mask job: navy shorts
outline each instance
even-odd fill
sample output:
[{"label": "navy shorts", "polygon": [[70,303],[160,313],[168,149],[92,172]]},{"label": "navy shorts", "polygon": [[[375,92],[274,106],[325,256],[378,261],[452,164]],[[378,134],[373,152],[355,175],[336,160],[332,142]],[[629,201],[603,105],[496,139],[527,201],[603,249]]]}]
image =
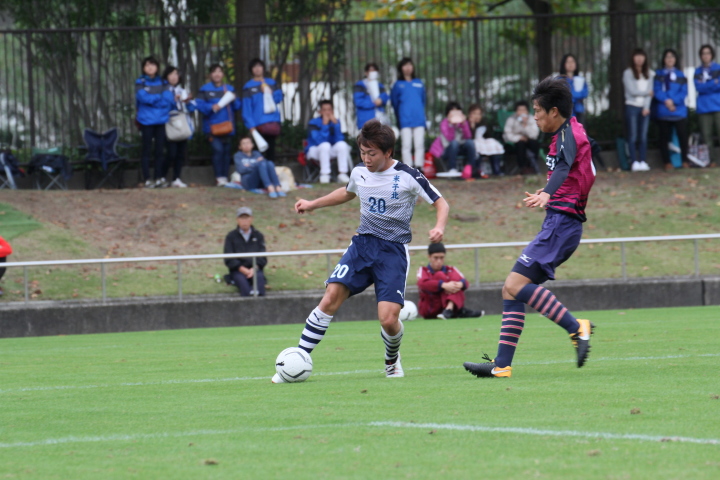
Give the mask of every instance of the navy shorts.
[{"label": "navy shorts", "polygon": [[579,245],[582,235],[582,222],[565,214],[548,209],[541,230],[534,239],[523,251],[512,270],[528,278],[537,284],[543,283],[549,279],[554,281],[556,268],[569,259]]},{"label": "navy shorts", "polygon": [[362,292],[374,283],[377,302],[388,301],[404,305],[404,299],[405,289],[409,267],[409,251],[405,244],[387,241],[370,235],[357,235],[352,238],[351,244],[345,252],[326,283],[340,283],[346,286],[350,291],[351,296]]}]

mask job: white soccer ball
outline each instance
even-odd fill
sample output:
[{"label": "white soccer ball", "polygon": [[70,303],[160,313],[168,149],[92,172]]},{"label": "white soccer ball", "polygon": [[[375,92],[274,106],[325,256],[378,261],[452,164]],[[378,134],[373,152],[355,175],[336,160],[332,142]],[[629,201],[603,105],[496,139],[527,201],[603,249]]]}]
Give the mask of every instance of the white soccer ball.
[{"label": "white soccer ball", "polygon": [[418,309],[415,303],[409,300],[405,300],[404,305],[400,312],[399,318],[402,322],[416,319],[418,315]]},{"label": "white soccer ball", "polygon": [[302,382],[308,378],[312,372],[313,364],[311,357],[305,350],[297,347],[292,347],[284,350],[279,354],[276,360],[276,372],[284,381],[289,383]]}]

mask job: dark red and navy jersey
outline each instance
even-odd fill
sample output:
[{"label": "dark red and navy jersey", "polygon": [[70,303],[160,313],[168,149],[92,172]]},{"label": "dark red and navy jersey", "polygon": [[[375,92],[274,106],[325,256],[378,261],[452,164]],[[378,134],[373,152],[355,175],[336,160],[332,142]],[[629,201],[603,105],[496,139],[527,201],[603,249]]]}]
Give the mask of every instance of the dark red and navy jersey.
[{"label": "dark red and navy jersey", "polygon": [[567,177],[554,194],[550,198],[546,208],[566,214],[583,222],[587,220],[585,213],[589,193],[595,180],[596,171],[592,161],[591,147],[583,126],[573,117],[566,121],[553,137],[546,160],[548,171],[547,177],[549,181],[559,162],[564,161],[571,167]]}]

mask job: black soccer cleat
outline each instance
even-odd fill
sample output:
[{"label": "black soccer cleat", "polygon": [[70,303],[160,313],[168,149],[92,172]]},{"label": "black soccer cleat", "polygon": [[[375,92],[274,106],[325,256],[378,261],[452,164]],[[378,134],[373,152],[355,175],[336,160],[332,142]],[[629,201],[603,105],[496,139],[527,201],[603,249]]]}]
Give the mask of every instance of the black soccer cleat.
[{"label": "black soccer cleat", "polygon": [[577,356],[577,367],[580,368],[585,364],[590,352],[590,338],[594,331],[595,325],[588,320],[582,319],[577,320],[580,325],[579,331],[570,335],[571,341],[576,350]]},{"label": "black soccer cleat", "polygon": [[488,362],[482,363],[465,362],[463,365],[467,371],[479,378],[490,378],[494,377],[501,378],[509,378],[512,374],[512,367],[508,366],[503,368],[497,367],[493,359],[492,359],[485,353],[482,360],[488,360]]}]

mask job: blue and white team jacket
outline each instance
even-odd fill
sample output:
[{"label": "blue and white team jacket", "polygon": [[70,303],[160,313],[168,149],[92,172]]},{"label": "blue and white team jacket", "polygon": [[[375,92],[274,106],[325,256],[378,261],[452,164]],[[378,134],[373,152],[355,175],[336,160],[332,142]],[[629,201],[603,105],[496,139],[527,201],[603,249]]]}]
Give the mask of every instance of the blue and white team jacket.
[{"label": "blue and white team jacket", "polygon": [[406,244],[411,242],[412,238],[410,224],[418,195],[432,205],[443,195],[420,172],[395,160],[393,165],[385,171],[372,173],[364,166],[357,166],[352,171],[346,189],[360,198],[360,224],[357,230],[358,234],[369,234],[388,241]]},{"label": "blue and white team jacket", "polygon": [[397,119],[399,128],[405,128],[426,127],[426,118],[425,114],[426,100],[426,91],[423,81],[419,79],[414,79],[410,81],[399,80],[394,84],[391,91],[390,100],[394,110]]}]

